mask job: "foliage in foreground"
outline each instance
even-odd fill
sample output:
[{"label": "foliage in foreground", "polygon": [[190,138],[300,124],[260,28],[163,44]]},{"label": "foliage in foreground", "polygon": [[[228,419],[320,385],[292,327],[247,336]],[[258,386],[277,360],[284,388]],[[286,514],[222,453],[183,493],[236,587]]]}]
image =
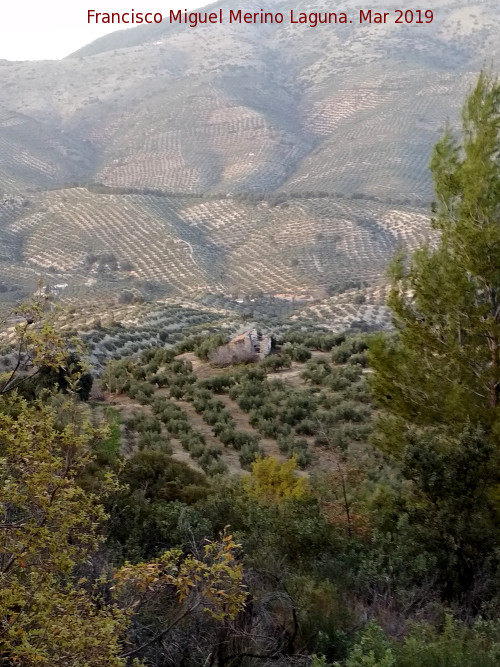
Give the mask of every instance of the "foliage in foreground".
[{"label": "foliage in foreground", "polygon": [[[201,613],[219,620],[232,619],[244,607],[246,595],[242,582],[243,570],[235,558],[238,547],[229,535],[220,542],[209,542],[199,557],[176,550],[167,551],[150,563],[123,566],[114,571],[97,557],[105,541],[101,529],[107,518],[101,500],[122,490],[113,474],[104,470],[98,490],[100,497],[79,485],[79,478],[93,461],[92,447],[108,435],[103,430],[92,426],[88,410],[80,401],[76,392],[61,400],[53,393],[45,401],[28,402],[12,390],[2,398],[0,414],[0,499],[2,546],[0,557],[0,616],[1,620],[0,653],[10,664],[37,665],[126,665],[129,657],[143,651],[144,645],[130,647],[129,626],[137,626],[140,613],[151,613],[149,597],[161,596],[171,599],[162,616],[164,626],[145,644],[152,645],[164,637],[181,618]],[[54,353],[53,366],[59,363],[59,356]]]},{"label": "foliage in foreground", "polygon": [[393,285],[390,302],[398,335],[389,338],[380,336],[372,343],[370,352],[371,384],[382,413],[377,432],[378,445],[399,463],[405,484],[395,501],[406,511],[422,552],[430,553],[435,560],[436,572],[444,599],[461,603],[468,609],[499,593],[491,583],[499,575],[500,513],[500,277],[500,226],[497,219],[500,208],[500,83],[484,72],[464,106],[461,143],[448,130],[435,148],[431,164],[436,190],[433,225],[441,234],[437,247],[420,249],[407,267],[400,258],[393,268]]}]

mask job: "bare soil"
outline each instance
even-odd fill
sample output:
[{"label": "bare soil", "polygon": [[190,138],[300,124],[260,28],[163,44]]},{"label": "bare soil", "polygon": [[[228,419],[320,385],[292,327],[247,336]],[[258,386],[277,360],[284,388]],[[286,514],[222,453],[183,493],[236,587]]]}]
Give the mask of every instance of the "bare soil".
[{"label": "bare soil", "polygon": [[[166,396],[186,413],[192,426],[204,436],[209,446],[214,446],[221,450],[221,458],[227,466],[230,473],[239,475],[248,474],[241,467],[237,451],[230,447],[225,447],[213,433],[211,428],[196,411],[190,402],[170,398],[168,389],[158,389],[157,394]],[[216,394],[216,396],[226,407],[235,421],[237,430],[257,437],[266,455],[276,457],[281,463],[287,459],[280,451],[276,439],[262,437],[259,433],[249,422],[249,416],[226,394]],[[123,394],[115,394],[105,393],[105,399],[107,403],[120,409],[125,420],[135,412],[140,411],[153,415],[151,408],[143,405]],[[314,445],[314,437],[306,437],[312,450],[317,457],[308,471],[301,471],[297,474],[307,475],[311,472],[335,468],[337,464],[335,454],[327,449],[319,448]],[[279,379],[295,388],[306,387],[306,383],[300,377],[304,367],[303,363],[293,362],[292,367],[267,375],[268,380]],[[225,368],[216,368],[198,358],[194,353],[188,352],[176,357],[190,362],[198,379],[206,379],[225,372]],[[182,447],[178,440],[169,436],[173,449],[173,457],[199,471],[202,470],[198,465]],[[330,354],[322,352],[312,352],[312,358],[329,360]],[[124,456],[130,455],[125,439],[122,447]]]},{"label": "bare soil", "polygon": [[[108,404],[120,410],[124,420],[132,417],[134,413],[141,412],[154,416],[154,414],[150,407],[139,403],[124,394],[114,394],[106,392],[105,399]],[[184,463],[199,472],[203,472],[200,466],[190,456],[188,452],[184,450],[179,440],[170,436],[162,423],[162,433],[168,437],[173,450],[172,455],[173,458]],[[129,456],[133,453],[130,449],[126,440],[122,438],[122,453],[125,457]]]}]

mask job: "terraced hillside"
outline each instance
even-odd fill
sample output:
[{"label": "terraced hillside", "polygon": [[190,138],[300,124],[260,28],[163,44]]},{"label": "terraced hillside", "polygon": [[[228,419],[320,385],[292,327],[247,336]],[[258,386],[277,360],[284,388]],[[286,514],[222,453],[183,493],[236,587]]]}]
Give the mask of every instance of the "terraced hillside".
[{"label": "terraced hillside", "polygon": [[327,197],[264,199],[256,201],[235,197],[212,198],[179,196],[102,194],[80,187],[42,193],[25,198],[10,198],[3,208],[2,231],[6,255],[0,259],[0,281],[30,291],[39,276],[60,298],[83,298],[97,294],[114,293],[118,300],[124,293],[147,296],[149,291],[162,296],[198,295],[206,292],[233,295],[263,294],[298,301],[306,301],[335,293],[346,284],[367,285],[382,279],[388,262],[401,242],[411,249],[429,238],[427,217],[421,209],[405,205],[394,206],[375,201]]},{"label": "terraced hillside", "polygon": [[[294,457],[305,473],[335,465],[334,443],[344,449],[353,448],[362,456],[370,430],[373,413],[370,394],[365,384],[363,367],[366,363],[366,340],[362,337],[319,335],[308,337],[296,332],[284,338],[279,352],[256,364],[217,369],[191,352],[182,352],[179,347],[171,349],[151,348],[142,353],[139,361],[128,358],[110,362],[100,379],[106,400],[121,411],[124,424],[125,450],[129,452],[147,447],[151,438],[177,458],[212,475],[228,471],[241,475],[259,455],[273,456],[281,460]],[[301,361],[292,361],[299,355]]]},{"label": "terraced hillside", "polygon": [[[324,25],[313,28],[288,24],[260,26],[228,24],[195,28],[179,24],[137,28],[108,35],[60,62],[2,63],[0,70],[0,139],[3,150],[0,165],[0,190],[12,195],[27,187],[46,187],[78,180],[98,180],[110,186],[159,188],[178,193],[270,192],[278,188],[296,192],[324,190],[330,192],[361,193],[426,202],[431,195],[427,166],[430,147],[448,117],[454,122],[464,93],[485,58],[494,61],[500,54],[500,45],[496,36],[496,3],[492,1],[440,0],[434,4],[434,23],[419,25]],[[355,0],[343,1],[335,9],[355,17],[364,6]],[[276,0],[268,8],[290,16],[289,4]],[[298,2],[295,12],[332,9]],[[250,0],[245,9],[260,11],[260,3]],[[229,2],[215,4],[228,14]],[[378,0],[371,7],[384,5]]]},{"label": "terraced hillside", "polygon": [[[448,120],[455,125],[464,95],[485,60],[495,63],[500,56],[494,0],[440,0],[433,5],[434,22],[427,25],[333,25],[314,28],[294,25],[220,25],[195,28],[166,24],[111,33],[60,62],[0,62],[0,300],[11,302],[34,290],[40,277],[62,299],[111,304],[143,299],[210,294],[238,297],[261,294],[302,302],[302,315],[327,322],[355,320],[359,312],[375,325],[386,322],[387,312],[379,309],[385,266],[400,243],[411,249],[429,237],[427,212],[432,190],[427,166],[432,146]],[[363,6],[356,0],[343,0],[334,11],[355,14]],[[295,11],[317,11],[331,7],[298,2]],[[290,5],[274,0],[267,9],[290,14]],[[257,0],[248,0],[246,11],[261,10]],[[229,2],[214,3],[228,14]],[[380,0],[370,6],[388,9]]]}]

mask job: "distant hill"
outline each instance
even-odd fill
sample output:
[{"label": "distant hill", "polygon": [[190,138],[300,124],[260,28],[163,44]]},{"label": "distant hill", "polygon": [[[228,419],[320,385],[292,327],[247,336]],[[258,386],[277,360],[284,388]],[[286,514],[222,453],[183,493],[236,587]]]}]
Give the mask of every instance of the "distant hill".
[{"label": "distant hill", "polygon": [[[370,194],[380,197],[407,197],[424,203],[431,197],[427,163],[430,149],[448,117],[455,122],[460,104],[474,74],[486,59],[494,62],[500,55],[495,2],[441,1],[433,5],[435,19],[431,25],[335,25],[312,28],[294,25],[255,26],[219,25],[193,28],[183,25],[140,26],[106,35],[62,61],[9,63],[5,60],[0,68],[0,133],[3,149],[0,159],[0,189],[9,195],[31,187],[46,187],[78,180],[99,181],[111,186],[159,188],[178,193],[269,192],[278,189],[294,192],[317,191]],[[343,1],[335,9],[357,15],[362,4]],[[289,11],[288,3],[274,1],[267,6],[272,11]],[[248,0],[245,10],[260,10],[260,3]],[[311,11],[313,6],[299,2],[295,11]],[[12,154],[22,152],[21,165],[12,164]],[[229,11],[229,2],[209,6]],[[386,6],[378,0],[372,7]]]},{"label": "distant hill", "polygon": [[[81,287],[89,277],[80,271],[92,242],[124,259],[138,257],[136,275],[128,274],[119,280],[154,280],[164,292],[206,291],[322,292],[357,275],[360,280],[380,280],[397,239],[387,227],[388,217],[405,230],[400,238],[419,239],[432,191],[427,165],[431,149],[447,121],[456,124],[461,104],[483,62],[500,63],[497,5],[493,0],[440,0],[433,4],[434,22],[429,25],[238,26],[225,24],[192,29],[184,25],[141,26],[107,35],[61,61],[0,62],[0,192],[5,201],[0,207],[0,231],[7,243],[0,267],[0,280],[23,291],[39,275],[56,271],[62,283]],[[242,202],[240,195],[280,195],[280,204]],[[100,183],[113,190],[111,195],[85,190],[74,184]],[[337,3],[335,11],[360,12],[361,2]],[[297,3],[296,11],[331,10],[327,3],[316,5]],[[289,11],[289,4],[277,1],[266,4],[268,11]],[[105,273],[94,277],[102,289],[114,288],[100,283],[111,278]],[[197,196],[191,215],[183,198]],[[260,3],[248,0],[244,9],[258,12]],[[224,1],[210,7],[228,10],[231,5]],[[376,0],[370,8],[392,9]]]}]

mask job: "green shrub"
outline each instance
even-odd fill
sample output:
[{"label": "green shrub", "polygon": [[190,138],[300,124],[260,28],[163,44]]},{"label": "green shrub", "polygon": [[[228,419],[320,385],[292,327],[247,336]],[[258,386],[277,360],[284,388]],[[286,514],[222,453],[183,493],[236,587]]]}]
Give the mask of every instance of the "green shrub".
[{"label": "green shrub", "polygon": [[134,365],[130,360],[122,360],[118,361],[112,361],[108,362],[101,376],[101,386],[112,392],[117,393],[128,392],[130,388],[133,379],[132,372]]},{"label": "green shrub", "polygon": [[306,418],[309,414],[309,410],[305,407],[298,405],[291,405],[283,409],[280,415],[281,421],[291,426],[295,425]]},{"label": "green shrub", "polygon": [[207,466],[214,460],[220,459],[221,454],[220,450],[214,447],[206,447],[202,455],[199,459],[198,463],[203,469]]},{"label": "green shrub", "polygon": [[251,423],[264,437],[276,438],[283,432],[283,428],[279,421],[275,419],[261,419],[255,416]]},{"label": "green shrub", "polygon": [[214,376],[211,378],[203,380],[198,383],[200,387],[208,389],[216,393],[223,393],[225,389],[232,387],[236,381],[232,375],[224,373],[219,375]]},{"label": "green shrub", "polygon": [[[164,422],[169,432],[170,433],[178,436],[185,433],[189,432],[190,428],[189,424],[186,419],[183,419],[178,417],[172,418],[169,415]],[[163,416],[162,419],[163,422]]]},{"label": "green shrub", "polygon": [[[363,665],[377,667],[496,667],[500,662],[500,628],[498,622],[477,622],[471,627],[454,620],[449,615],[442,630],[423,624],[415,624],[410,633],[404,640],[399,642],[389,638],[379,626],[372,621],[360,635],[358,641],[351,650],[344,667],[357,667]],[[340,663],[335,663],[336,667],[340,667]]]},{"label": "green shrub", "polygon": [[192,372],[192,365],[189,361],[182,359],[175,359],[169,364],[168,368],[169,372],[170,372],[176,375],[190,375]]},{"label": "green shrub", "polygon": [[239,456],[239,460],[240,464],[243,469],[250,469],[251,465],[260,454],[259,446],[254,443],[247,443],[242,446]]},{"label": "green shrub", "polygon": [[159,415],[160,414],[167,410],[170,404],[169,400],[163,396],[155,396],[151,402],[151,408],[155,414]]},{"label": "green shrub", "polygon": [[311,353],[308,347],[304,345],[298,344],[290,344],[288,343],[282,347],[282,352],[288,356],[294,361],[303,363],[311,359]]},{"label": "green shrub", "polygon": [[172,448],[168,439],[166,436],[151,432],[142,432],[138,439],[138,445],[140,450],[147,449],[161,451],[167,454],[172,454]]},{"label": "green shrub", "polygon": [[208,409],[203,412],[203,418],[205,422],[211,426],[215,424],[219,421],[220,413],[217,411],[212,409],[212,410]]},{"label": "green shrub", "polygon": [[335,421],[362,422],[367,420],[369,416],[369,411],[365,408],[359,408],[351,402],[345,402],[333,408],[332,411],[333,417]]},{"label": "green shrub", "polygon": [[226,447],[232,445],[234,441],[235,437],[235,429],[229,426],[221,430],[217,434],[220,440]]},{"label": "green shrub", "polygon": [[128,430],[143,433],[148,432],[161,433],[161,423],[154,417],[140,412],[134,414],[125,421],[125,425]]},{"label": "green shrub", "polygon": [[317,425],[310,419],[304,419],[295,426],[295,430],[297,434],[302,435],[307,435],[309,436],[314,435],[317,429]]},{"label": "green shrub", "polygon": [[197,344],[195,346],[193,350],[196,355],[202,360],[207,361],[210,353],[228,342],[227,337],[221,334],[212,334],[204,338]]},{"label": "green shrub", "polygon": [[219,419],[213,424],[212,429],[215,435],[218,436],[222,433],[227,430],[234,430],[236,423],[234,419],[228,414],[222,414],[224,415],[219,415]]},{"label": "green shrub", "polygon": [[213,476],[226,474],[228,469],[225,463],[220,459],[212,459],[204,466],[204,470],[208,476]]},{"label": "green shrub", "polygon": [[339,364],[343,364],[347,363],[351,356],[365,352],[368,348],[368,343],[366,339],[360,336],[351,336],[345,340],[342,344],[337,347],[332,351],[331,356],[333,362]]},{"label": "green shrub", "polygon": [[155,376],[151,378],[151,382],[154,382],[159,388],[168,387],[169,385],[169,377],[167,373],[165,372],[160,372],[155,374]]},{"label": "green shrub", "polygon": [[363,381],[359,383],[353,383],[345,392],[345,397],[348,399],[368,404],[372,404],[372,397],[371,393],[369,389]]},{"label": "green shrub", "polygon": [[348,367],[336,368],[332,368],[330,373],[323,379],[323,385],[328,387],[334,391],[342,391],[347,389],[353,382],[358,382],[362,375],[362,370],[358,367],[352,367]]},{"label": "green shrub", "polygon": [[141,380],[145,380],[146,378],[146,374],[145,369],[141,366],[137,366],[136,364],[133,369],[132,374],[135,379],[140,381]]},{"label": "green shrub", "polygon": [[246,445],[259,448],[259,440],[255,436],[228,428],[227,430],[223,431],[219,437],[222,443],[227,446],[232,446],[239,451]]},{"label": "green shrub", "polygon": [[289,436],[287,436],[282,435],[277,438],[278,449],[279,447],[280,452],[284,454],[288,454],[290,451],[292,444],[292,440],[294,439]]},{"label": "green shrub", "polygon": [[261,368],[267,371],[276,372],[283,369],[287,369],[291,367],[292,359],[289,354],[279,354],[275,355],[272,355],[261,361],[260,364]]},{"label": "green shrub", "polygon": [[[266,372],[264,368],[257,366],[245,368],[240,374],[240,382],[255,381],[261,381],[265,380]],[[261,363],[263,364],[271,358],[270,356]]]},{"label": "green shrub", "polygon": [[185,389],[182,387],[178,385],[171,385],[169,388],[171,397],[176,399],[179,400],[183,398],[185,394]]},{"label": "green shrub", "polygon": [[196,460],[201,458],[204,454],[206,450],[205,445],[197,439],[193,439],[188,442],[187,448],[191,457]]},{"label": "green shrub", "polygon": [[289,331],[284,334],[281,342],[286,343],[299,344],[304,346],[311,350],[315,350],[328,352],[345,341],[345,334],[319,333],[309,333],[301,331]]},{"label": "green shrub", "polygon": [[368,364],[368,357],[366,352],[361,352],[363,353],[357,353],[352,355],[349,359],[348,363],[354,365],[358,365],[362,367],[366,367]]},{"label": "green shrub", "polygon": [[313,461],[314,457],[313,453],[308,449],[301,449],[303,450],[294,451],[293,454],[296,458],[298,467],[303,470],[307,468],[311,463]]},{"label": "green shrub", "polygon": [[331,373],[331,368],[327,362],[322,360],[311,360],[306,363],[306,368],[302,371],[301,376],[306,382],[310,382],[315,385],[321,385],[324,381]]},{"label": "green shrub", "polygon": [[254,394],[249,392],[241,395],[237,398],[237,403],[240,408],[246,412],[248,412],[253,409],[258,408],[264,404],[265,400],[264,395]]},{"label": "green shrub", "polygon": [[177,343],[174,349],[177,356],[186,352],[193,352],[195,348],[201,341],[201,336],[190,336]]}]

